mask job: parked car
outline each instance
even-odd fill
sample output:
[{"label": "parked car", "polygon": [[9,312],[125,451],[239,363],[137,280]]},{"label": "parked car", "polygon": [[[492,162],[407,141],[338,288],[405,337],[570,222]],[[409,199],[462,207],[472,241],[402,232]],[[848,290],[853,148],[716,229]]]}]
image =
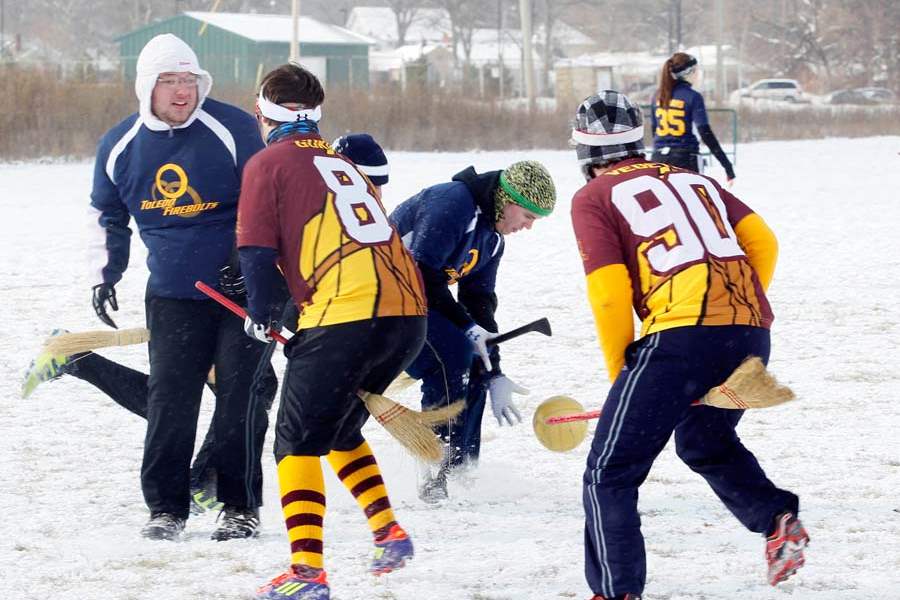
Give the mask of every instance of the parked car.
[{"label": "parked car", "polygon": [[792,79],[763,79],[755,82],[746,88],[740,90],[740,98],[766,99],[793,102],[802,102],[807,101],[801,87],[797,81]]},{"label": "parked car", "polygon": [[891,103],[895,102],[895,94],[890,90],[886,88],[872,87],[865,87],[863,88],[858,88],[835,91],[827,95],[825,101],[830,104],[874,105]]}]

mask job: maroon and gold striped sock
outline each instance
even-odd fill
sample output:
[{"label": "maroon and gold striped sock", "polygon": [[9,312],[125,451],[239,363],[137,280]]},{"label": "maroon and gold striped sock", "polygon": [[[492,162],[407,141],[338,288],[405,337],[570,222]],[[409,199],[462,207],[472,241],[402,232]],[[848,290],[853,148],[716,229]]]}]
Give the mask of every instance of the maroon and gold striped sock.
[{"label": "maroon and gold striped sock", "polygon": [[396,524],[395,518],[381,473],[372,451],[367,442],[363,441],[361,445],[350,451],[342,451],[332,450],[327,456],[328,461],[338,477],[355,498],[367,517],[368,524],[376,541],[387,535],[392,525]]},{"label": "maroon and gold striped sock", "polygon": [[278,474],[283,512],[291,546],[291,564],[302,565],[319,569],[323,568],[323,523],[326,502],[324,480],[319,456],[304,456],[288,455],[278,462]]}]

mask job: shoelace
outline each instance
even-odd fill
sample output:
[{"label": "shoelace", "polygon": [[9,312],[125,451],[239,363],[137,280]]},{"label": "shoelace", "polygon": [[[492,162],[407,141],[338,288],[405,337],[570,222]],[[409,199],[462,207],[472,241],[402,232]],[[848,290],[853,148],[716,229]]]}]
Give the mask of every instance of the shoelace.
[{"label": "shoelace", "polygon": [[217,522],[224,514],[221,527],[229,531],[252,531],[258,524],[259,520],[253,513],[235,512],[222,510],[217,518]]}]

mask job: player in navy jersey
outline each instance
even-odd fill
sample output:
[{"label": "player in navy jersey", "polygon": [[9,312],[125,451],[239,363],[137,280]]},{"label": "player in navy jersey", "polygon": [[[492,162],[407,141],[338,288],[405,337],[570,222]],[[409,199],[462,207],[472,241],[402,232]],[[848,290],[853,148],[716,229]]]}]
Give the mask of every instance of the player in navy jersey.
[{"label": "player in navy jersey", "polygon": [[725,170],[729,186],[736,176],[731,163],[710,127],[703,96],[691,86],[697,81],[698,67],[696,57],[679,52],[668,59],[662,67],[658,89],[653,99],[651,117],[654,139],[652,160],[700,172],[698,134]]},{"label": "player in navy jersey", "polygon": [[[23,383],[22,398],[28,398],[41,383],[55,380],[66,374],[92,384],[118,404],[133,414],[146,419],[149,390],[147,374],[108,359],[95,352],[78,353],[73,355],[53,355],[44,350],[32,362]],[[355,133],[342,136],[331,144],[336,151],[352,161],[371,180],[376,197],[380,198],[381,187],[389,182],[389,165],[383,150],[369,134]],[[216,474],[212,457],[215,435],[215,424],[211,423],[205,438],[191,466],[191,513],[197,514],[210,510],[219,510],[223,507],[216,497]],[[255,397],[253,401],[267,410],[272,406],[278,383],[270,361],[274,346],[267,346],[260,360],[251,391]],[[229,298],[242,305],[246,304],[245,284],[237,262],[236,250],[230,262],[220,270],[219,289]],[[286,328],[295,332],[299,315],[297,307],[288,301],[281,320]],[[252,435],[264,438],[269,420],[256,418],[254,413]],[[215,377],[214,370],[210,372],[208,386],[215,394]],[[286,288],[282,295],[287,299]]]},{"label": "player in navy jersey", "polygon": [[449,470],[465,463],[474,464],[479,457],[481,426],[486,397],[490,395],[492,411],[499,425],[516,423],[522,420],[512,398],[513,393],[528,393],[501,372],[499,349],[486,343],[498,331],[495,316],[498,301],[495,291],[497,272],[505,247],[505,236],[531,227],[537,219],[548,216],[555,206],[556,194],[552,178],[544,166],[535,161],[520,161],[501,171],[478,173],[470,167],[455,175],[451,181],[426,188],[399,205],[389,216],[422,272],[428,304],[428,334],[425,346],[406,372],[422,382],[422,407],[429,410],[465,398],[466,410],[452,423],[438,430],[448,445],[446,459],[434,478],[428,473],[419,491],[425,501],[446,499],[446,477]]},{"label": "player in navy jersey", "polygon": [[200,67],[193,50],[173,34],[163,34],[150,40],[137,58],[135,87],[140,110],[111,129],[99,142],[90,204],[96,216],[93,304],[99,319],[115,328],[107,309],[118,310],[115,288],[128,264],[132,217],[148,250],[149,277],[145,297],[147,327],[150,331],[147,418],[141,485],[151,516],[141,535],[153,539],[176,539],[183,530],[190,506],[189,470],[202,391],[211,366],[217,367],[217,399],[213,422],[215,437],[213,456],[219,499],[225,503],[224,515],[212,537],[218,540],[256,536],[262,485],[260,464],[263,436],[248,436],[248,414],[265,420],[265,406],[250,406],[250,385],[264,348],[245,337],[239,320],[194,288],[195,281],[216,282],[234,247],[237,204],[244,163],[263,146],[254,118],[238,108],[207,98],[213,79]]}]

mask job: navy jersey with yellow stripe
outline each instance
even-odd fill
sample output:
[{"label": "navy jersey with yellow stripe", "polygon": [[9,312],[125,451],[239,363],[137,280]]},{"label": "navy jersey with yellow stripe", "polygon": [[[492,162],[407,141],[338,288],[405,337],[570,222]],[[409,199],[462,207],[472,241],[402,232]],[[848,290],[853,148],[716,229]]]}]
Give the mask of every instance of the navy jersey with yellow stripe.
[{"label": "navy jersey with yellow stripe", "polygon": [[485,213],[474,199],[464,181],[452,181],[427,188],[400,204],[389,216],[415,259],[423,265],[446,273],[449,282],[484,280],[485,292],[494,292],[497,267],[503,254],[504,239],[495,229],[493,215]]},{"label": "navy jersey with yellow stripe", "polygon": [[659,106],[656,97],[654,97],[651,115],[651,121],[654,137],[654,149],[665,147],[678,148],[693,152],[699,152],[699,142],[694,130],[704,125],[708,125],[708,117],[703,96],[698,92],[686,81],[680,80],[675,83],[668,106]]},{"label": "navy jersey with yellow stripe", "polygon": [[247,163],[238,211],[238,246],[277,249],[278,263],[294,300],[301,309],[299,329],[391,316],[425,316],[426,306],[420,273],[395,229],[391,226],[370,182],[346,159],[335,151],[315,133],[288,136],[273,143]]}]

